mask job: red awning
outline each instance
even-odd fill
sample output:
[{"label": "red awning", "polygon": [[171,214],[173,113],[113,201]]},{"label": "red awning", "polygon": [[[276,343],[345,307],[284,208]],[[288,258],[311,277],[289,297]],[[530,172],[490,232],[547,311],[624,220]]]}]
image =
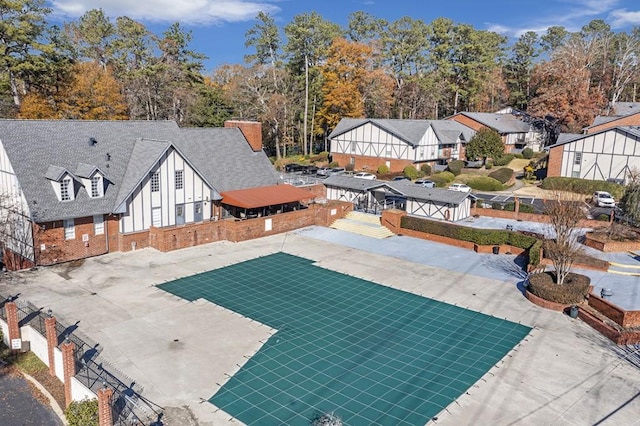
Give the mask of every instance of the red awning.
[{"label": "red awning", "polygon": [[278,205],[314,199],[315,197],[313,193],[288,184],[278,185],[221,192],[222,204],[249,209]]}]

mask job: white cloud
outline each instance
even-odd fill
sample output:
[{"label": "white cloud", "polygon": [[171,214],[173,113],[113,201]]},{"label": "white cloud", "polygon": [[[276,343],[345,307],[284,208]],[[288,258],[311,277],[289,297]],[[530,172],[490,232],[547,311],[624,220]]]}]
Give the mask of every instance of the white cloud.
[{"label": "white cloud", "polygon": [[187,24],[204,24],[245,21],[253,19],[261,11],[268,13],[276,13],[280,8],[268,3],[243,0],[52,0],[52,6],[55,13],[70,17],[77,17],[92,9],[103,9],[106,15],[111,17],[126,16],[133,19],[154,22],[179,22]]},{"label": "white cloud", "polygon": [[609,20],[612,28],[620,28],[628,26],[635,26],[640,25],[640,11],[628,11],[625,9],[619,9],[611,12],[609,16]]}]

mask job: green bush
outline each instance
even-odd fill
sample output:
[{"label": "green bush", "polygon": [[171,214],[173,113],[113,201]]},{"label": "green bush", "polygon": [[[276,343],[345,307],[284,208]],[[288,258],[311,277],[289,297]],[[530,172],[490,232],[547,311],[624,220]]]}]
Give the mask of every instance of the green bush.
[{"label": "green bush", "polygon": [[432,171],[431,166],[428,164],[424,164],[420,167],[420,171],[426,176],[427,176],[431,175]]},{"label": "green bush", "polygon": [[415,167],[411,166],[406,166],[405,168],[404,166],[403,172],[404,176],[408,177],[413,180],[415,180],[418,176],[418,171]]},{"label": "green bush", "polygon": [[607,222],[610,220],[610,216],[607,214],[601,213],[603,214],[598,215],[596,219],[596,220],[600,221]]},{"label": "green bush", "polygon": [[534,152],[531,148],[527,147],[522,150],[522,158],[526,159],[530,159],[533,158]]},{"label": "green bush", "polygon": [[339,163],[337,161],[333,161],[328,164],[328,167],[333,168],[339,167]]},{"label": "green bush", "polygon": [[504,189],[504,185],[497,180],[487,176],[482,176],[471,179],[466,184],[473,189],[484,191],[499,191]]},{"label": "green bush", "polygon": [[495,170],[488,175],[491,178],[495,179],[500,182],[500,183],[505,184],[510,181],[513,177],[514,176],[514,172],[512,169],[508,168],[503,168]]},{"label": "green bush", "polygon": [[513,155],[515,156],[514,157],[518,159],[523,159],[524,157],[522,153],[517,153]]},{"label": "green bush", "polygon": [[389,167],[385,165],[379,165],[377,169],[377,174],[383,175],[389,173]]},{"label": "green bush", "polygon": [[455,179],[455,175],[454,177],[453,173],[447,171],[443,171],[432,176],[434,177],[438,176],[444,179],[449,183],[453,182]]},{"label": "green bush", "polygon": [[[520,203],[519,210],[519,212],[526,213],[534,213],[534,209],[531,205],[527,204]],[[515,203],[511,202],[504,205],[504,210],[507,211],[515,211]]]},{"label": "green bush", "polygon": [[502,204],[495,202],[491,204],[493,210],[502,210],[503,208]]},{"label": "green bush", "polygon": [[596,191],[605,191],[610,193],[615,198],[619,199],[624,194],[624,186],[622,185],[610,182],[576,178],[560,177],[548,177],[543,180],[541,187],[546,190],[552,190],[565,191],[588,195],[590,195]]},{"label": "green bush", "polygon": [[73,401],[65,411],[65,416],[68,422],[69,426],[98,426],[99,422],[98,413],[98,403],[97,399],[85,399],[81,401]]},{"label": "green bush", "polygon": [[430,220],[411,216],[403,216],[401,220],[401,228],[409,229],[413,230],[470,242],[480,245],[499,245],[504,244],[528,250],[530,254],[530,263],[536,265],[540,262],[539,255],[542,245],[542,241],[532,236],[527,235],[514,231],[487,229],[471,228],[443,222]]},{"label": "green bush", "polygon": [[492,169],[493,165],[493,162],[491,160],[487,160],[485,163],[485,169],[488,170]]},{"label": "green bush", "polygon": [[459,175],[464,167],[464,162],[461,160],[455,160],[450,162],[449,162],[447,166],[447,171],[451,172],[451,173],[455,176]]},{"label": "green bush", "polygon": [[441,176],[440,177],[441,173],[429,177],[429,179],[435,183],[436,187],[441,188],[447,187],[450,182],[445,177]]},{"label": "green bush", "polygon": [[493,164],[496,166],[505,166],[509,164],[515,157],[515,155],[513,154],[502,154],[502,155],[498,157],[493,159]]}]

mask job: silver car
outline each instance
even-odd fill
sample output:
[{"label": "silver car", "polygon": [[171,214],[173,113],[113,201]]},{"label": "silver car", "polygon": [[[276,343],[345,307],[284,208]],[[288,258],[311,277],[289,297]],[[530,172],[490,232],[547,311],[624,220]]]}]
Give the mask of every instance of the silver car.
[{"label": "silver car", "polygon": [[593,195],[593,200],[594,204],[598,207],[615,207],[615,201],[612,196],[608,192],[602,191],[596,191]]}]

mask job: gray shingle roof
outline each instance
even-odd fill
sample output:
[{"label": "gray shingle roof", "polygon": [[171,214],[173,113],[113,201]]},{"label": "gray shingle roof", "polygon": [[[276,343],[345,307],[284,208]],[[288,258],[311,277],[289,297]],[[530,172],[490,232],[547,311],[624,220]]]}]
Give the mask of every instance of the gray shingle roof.
[{"label": "gray shingle roof", "polygon": [[618,126],[614,127],[601,130],[600,131],[588,134],[581,134],[561,133],[558,137],[556,143],[544,149],[548,149],[582,139],[588,138],[598,134],[611,131],[615,131],[627,133],[636,137],[640,138],[640,127],[636,126]]},{"label": "gray shingle roof", "polygon": [[384,129],[410,145],[417,145],[426,132],[430,125],[430,120],[414,120],[392,119],[363,119],[343,118],[329,136],[330,139],[368,122]]},{"label": "gray shingle roof", "polygon": [[622,116],[627,115],[634,113],[640,112],[640,103],[636,102],[618,102],[612,105],[612,115]]},{"label": "gray shingle roof", "polygon": [[587,127],[588,128],[596,126],[610,122],[616,120],[620,118],[620,116],[596,116],[593,121],[592,125]]},{"label": "gray shingle roof", "polygon": [[433,120],[431,123],[433,129],[439,141],[444,144],[455,144],[460,136],[462,135],[465,142],[469,142],[475,133],[473,130],[453,120]]},{"label": "gray shingle roof", "polygon": [[530,125],[509,114],[484,113],[472,112],[462,112],[458,114],[464,115],[490,128],[494,129],[500,133],[522,133],[530,131]]},{"label": "gray shingle roof", "polygon": [[322,181],[323,185],[352,190],[366,191],[384,186],[388,182],[384,181],[371,180],[351,177],[352,176],[340,175],[334,175],[328,177]]},{"label": "gray shingle roof", "polygon": [[[219,191],[271,185],[278,182],[278,176],[264,152],[253,153],[239,129],[214,128],[210,129],[181,129],[173,121],[92,121],[70,120],[0,120],[0,139],[14,170],[34,220],[40,222],[112,213],[147,175],[153,165],[170,146],[174,146],[195,168],[209,184]],[[59,201],[49,180],[58,180],[63,172],[76,173],[81,176],[92,173],[96,168],[102,172],[109,183],[102,198],[90,198],[86,190],[76,191],[76,199],[71,201]],[[95,138],[95,143],[90,143],[91,138]]]}]

